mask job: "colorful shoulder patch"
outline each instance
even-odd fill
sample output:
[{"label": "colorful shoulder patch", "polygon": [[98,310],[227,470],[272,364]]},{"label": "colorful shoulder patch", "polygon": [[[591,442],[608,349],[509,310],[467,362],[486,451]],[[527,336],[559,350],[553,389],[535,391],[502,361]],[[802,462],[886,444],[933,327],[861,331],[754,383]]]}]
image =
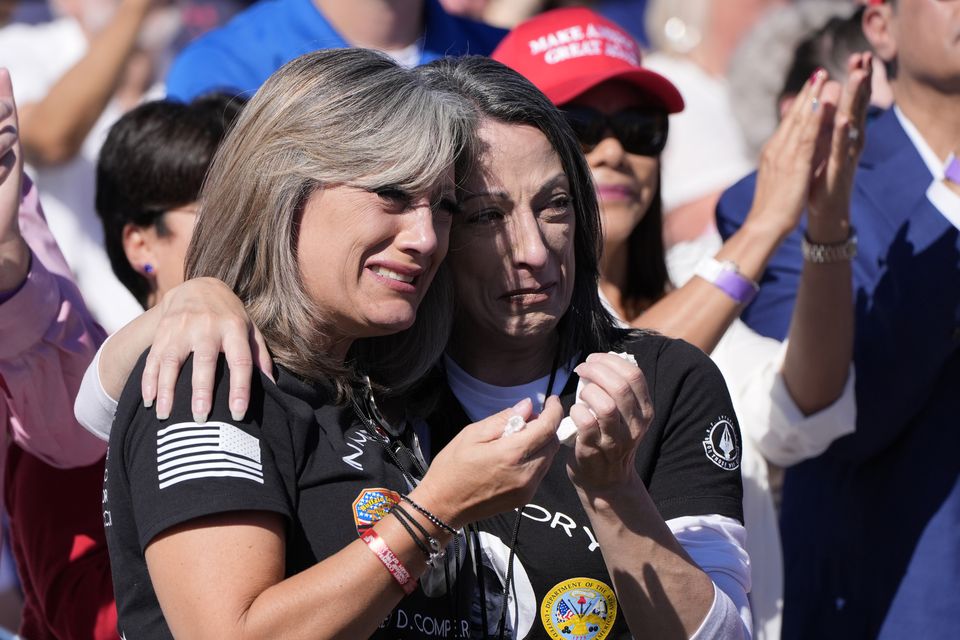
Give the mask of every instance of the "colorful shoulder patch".
[{"label": "colorful shoulder patch", "polygon": [[385,488],[364,488],[352,504],[352,512],[357,527],[358,535],[362,535],[368,529],[373,526],[390,511],[393,505],[399,503],[401,499],[399,493]]},{"label": "colorful shoulder patch", "polygon": [[550,638],[557,640],[604,640],[612,629],[617,615],[617,602],[613,589],[601,581],[585,578],[573,578],[562,582],[553,587],[543,600],[540,610],[542,623]]}]

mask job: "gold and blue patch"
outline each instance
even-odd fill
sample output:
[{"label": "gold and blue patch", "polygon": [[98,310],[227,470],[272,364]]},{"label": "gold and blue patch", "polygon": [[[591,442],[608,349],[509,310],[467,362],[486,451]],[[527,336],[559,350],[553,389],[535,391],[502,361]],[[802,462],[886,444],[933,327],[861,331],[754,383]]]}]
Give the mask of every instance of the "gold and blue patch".
[{"label": "gold and blue patch", "polygon": [[601,581],[585,578],[572,578],[558,584],[551,589],[541,604],[541,620],[550,638],[557,640],[605,640],[614,624],[617,614],[617,602],[613,589]]}]

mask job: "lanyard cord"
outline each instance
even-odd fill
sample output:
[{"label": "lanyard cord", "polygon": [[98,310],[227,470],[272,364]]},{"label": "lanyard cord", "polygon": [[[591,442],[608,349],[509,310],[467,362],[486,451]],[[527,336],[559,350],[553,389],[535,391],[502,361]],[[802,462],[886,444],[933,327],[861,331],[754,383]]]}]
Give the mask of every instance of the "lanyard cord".
[{"label": "lanyard cord", "polygon": [[402,438],[407,428],[397,430],[390,426],[380,413],[372,395],[372,389],[367,378],[367,384],[364,394],[365,408],[358,402],[355,393],[352,401],[355,413],[360,419],[366,431],[384,450],[392,462],[401,472],[411,487],[415,487],[418,481],[402,463],[397,455],[397,451],[403,452],[412,462],[420,478],[426,474],[426,470],[420,460],[419,456],[403,442]]},{"label": "lanyard cord", "polygon": [[482,559],[482,555],[481,542],[479,536],[479,529],[475,524],[469,526],[470,539],[473,541],[475,570],[477,579],[480,602],[480,620],[482,635],[483,640],[489,639],[489,632],[487,616],[487,607],[484,566]]},{"label": "lanyard cord", "polygon": [[[385,422],[374,401],[368,379],[365,397],[369,413],[360,405],[354,396],[353,403],[354,409],[368,434],[380,445],[394,465],[399,469],[411,487],[415,487],[418,481],[401,462],[394,447],[405,454],[413,463],[421,479],[427,473],[420,461],[420,457],[401,440],[402,436],[406,429],[402,429],[397,436],[392,435],[394,430],[378,423]],[[461,621],[459,611],[459,600],[451,589],[450,575],[448,559],[444,559],[444,579],[448,602],[454,617],[454,638],[461,638]],[[453,539],[455,571],[454,576],[454,585],[459,581],[459,557],[460,551],[459,534],[455,534]]]},{"label": "lanyard cord", "polygon": [[[509,598],[509,593],[513,577],[513,569],[521,522],[524,505],[518,511],[514,524],[510,545],[507,568],[501,600],[501,608],[498,626],[498,640],[504,640],[506,629],[506,620]],[[556,378],[560,350],[558,348],[555,354],[545,395],[544,406],[547,398],[551,395]]]},{"label": "lanyard cord", "polygon": [[518,541],[523,509],[525,505],[519,509],[514,522],[514,526],[511,541],[506,576],[501,601],[501,608],[500,617],[498,623],[498,640],[504,640],[506,629],[506,618],[509,600],[509,591],[512,583],[515,552],[515,548]]}]

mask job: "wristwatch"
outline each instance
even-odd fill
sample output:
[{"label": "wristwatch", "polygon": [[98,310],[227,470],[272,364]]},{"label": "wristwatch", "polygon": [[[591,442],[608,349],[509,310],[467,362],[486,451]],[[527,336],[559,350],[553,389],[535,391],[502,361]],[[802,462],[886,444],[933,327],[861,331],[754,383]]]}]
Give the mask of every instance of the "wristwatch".
[{"label": "wristwatch", "polygon": [[801,244],[801,249],[804,260],[816,264],[823,264],[850,261],[857,256],[858,242],[855,230],[851,225],[848,237],[845,241],[827,244],[820,244],[812,242],[805,232]]},{"label": "wristwatch", "polygon": [[750,303],[759,290],[758,284],[740,273],[738,265],[730,260],[719,261],[711,257],[702,260],[698,265],[694,274],[712,284],[722,291],[737,303],[744,306]]}]

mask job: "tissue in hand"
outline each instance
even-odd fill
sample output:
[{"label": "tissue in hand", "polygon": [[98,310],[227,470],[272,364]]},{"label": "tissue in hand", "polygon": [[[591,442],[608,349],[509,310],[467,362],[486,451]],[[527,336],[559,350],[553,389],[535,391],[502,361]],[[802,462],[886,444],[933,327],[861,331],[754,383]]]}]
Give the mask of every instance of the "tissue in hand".
[{"label": "tissue in hand", "polygon": [[[577,435],[577,427],[571,418],[567,415],[560,423],[557,430],[557,436],[561,443],[570,446],[574,445]],[[631,354],[624,352],[608,352],[620,357],[638,367],[635,357]],[[575,404],[580,402],[580,396],[585,385],[588,381],[581,377],[578,383],[575,395]]]}]

